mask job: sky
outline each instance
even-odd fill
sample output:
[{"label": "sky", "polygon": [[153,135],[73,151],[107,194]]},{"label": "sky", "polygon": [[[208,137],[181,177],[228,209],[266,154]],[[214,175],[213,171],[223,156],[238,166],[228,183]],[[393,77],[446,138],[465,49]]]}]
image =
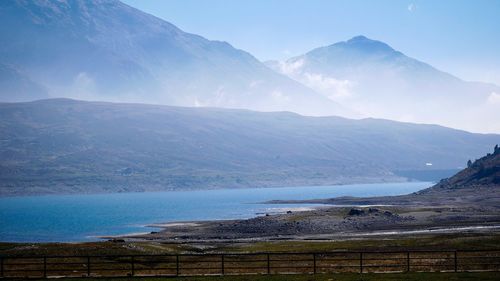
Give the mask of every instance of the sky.
[{"label": "sky", "polygon": [[421,0],[417,1],[395,0],[362,1],[358,0],[210,0],[121,0],[125,3],[170,22],[185,31],[197,34],[212,40],[226,41],[238,48],[249,52],[261,60],[281,60],[304,53],[315,48],[347,40],[357,35],[362,35],[385,42],[407,55],[425,62],[468,81],[479,81],[495,83],[500,86],[500,0]]}]

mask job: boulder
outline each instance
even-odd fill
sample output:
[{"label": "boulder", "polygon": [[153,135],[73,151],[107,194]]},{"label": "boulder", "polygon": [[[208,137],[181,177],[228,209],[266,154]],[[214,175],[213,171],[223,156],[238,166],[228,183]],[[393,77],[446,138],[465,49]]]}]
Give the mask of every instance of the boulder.
[{"label": "boulder", "polygon": [[353,208],[349,211],[348,215],[351,216],[355,216],[364,215],[365,213],[365,211],[361,209]]}]

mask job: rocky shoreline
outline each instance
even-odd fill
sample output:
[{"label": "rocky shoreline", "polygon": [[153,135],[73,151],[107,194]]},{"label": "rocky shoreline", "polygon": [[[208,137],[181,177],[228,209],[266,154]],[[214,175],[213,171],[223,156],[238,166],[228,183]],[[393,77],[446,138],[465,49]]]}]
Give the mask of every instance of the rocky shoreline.
[{"label": "rocky shoreline", "polygon": [[355,236],[359,238],[377,235],[415,235],[420,233],[460,231],[477,232],[500,232],[500,209],[496,206],[476,206],[463,205],[414,206],[337,207],[333,206],[309,211],[289,212],[281,214],[263,216],[242,220],[205,221],[180,223],[164,225],[162,230],[144,235],[135,235],[122,237],[126,239],[170,242],[231,241],[311,240],[348,239]]}]

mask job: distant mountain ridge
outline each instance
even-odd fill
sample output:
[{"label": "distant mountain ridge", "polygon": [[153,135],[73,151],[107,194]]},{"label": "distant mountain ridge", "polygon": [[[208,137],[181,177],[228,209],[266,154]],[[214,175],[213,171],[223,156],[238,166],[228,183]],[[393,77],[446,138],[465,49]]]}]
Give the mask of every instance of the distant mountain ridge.
[{"label": "distant mountain ridge", "polygon": [[131,7],[117,0],[29,1],[0,1],[0,75],[0,101],[16,102],[58,97],[103,101],[160,104],[179,106],[237,108],[261,111],[289,111],[310,116],[340,116],[352,118],[374,117],[416,123],[437,124],[477,132],[500,132],[500,107],[500,87],[492,84],[463,81],[430,65],[407,56],[385,43],[362,36],[316,49],[283,62],[262,63],[247,52],[235,48],[226,42],[208,40],[200,36],[184,32],[172,24]]},{"label": "distant mountain ridge", "polygon": [[365,116],[412,122],[437,124],[474,131],[500,132],[500,124],[493,120],[500,120],[500,87],[492,84],[473,82],[465,82],[454,76],[436,69],[430,65],[407,56],[385,43],[362,36],[356,36],[350,40],[315,49],[282,62],[272,61],[265,63],[270,67],[314,89],[329,98]]},{"label": "distant mountain ridge", "polygon": [[[208,106],[242,108],[264,111],[292,111],[309,115],[321,115],[346,114],[350,112],[299,83],[271,70],[248,53],[234,48],[226,42],[211,41],[197,35],[184,32],[172,24],[114,0],[31,1],[14,0],[0,2],[0,74],[8,71],[10,76],[17,76],[8,83],[0,81],[0,101],[27,101],[50,97],[67,97],[90,100],[149,103],[188,106]],[[8,65],[9,69],[3,70],[2,65]]]},{"label": "distant mountain ridge", "polygon": [[217,108],[194,108],[136,104],[122,104],[99,102],[88,102],[64,99],[52,99],[25,103],[0,103],[0,195],[142,191],[186,189],[323,185],[332,184],[398,181],[406,180],[401,171],[432,171],[456,169],[465,165],[467,159],[478,157],[500,140],[500,135],[475,134],[433,125],[421,125],[374,119],[352,120],[339,117],[308,117],[286,112],[267,113]]}]

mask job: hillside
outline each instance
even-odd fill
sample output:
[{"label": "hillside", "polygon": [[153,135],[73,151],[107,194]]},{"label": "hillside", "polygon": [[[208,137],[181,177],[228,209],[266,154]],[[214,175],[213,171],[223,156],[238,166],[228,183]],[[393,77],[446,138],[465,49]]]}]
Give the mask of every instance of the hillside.
[{"label": "hillside", "polygon": [[267,62],[268,66],[312,88],[332,100],[365,116],[402,121],[437,124],[471,131],[496,132],[500,130],[500,123],[492,121],[500,119],[499,103],[500,87],[492,84],[464,81],[450,74],[437,69],[430,65],[406,55],[383,42],[361,36],[357,36],[349,40],[314,49],[306,53],[281,62]]},{"label": "hillside", "polygon": [[498,208],[500,200],[500,148],[495,144],[494,152],[474,161],[468,160],[468,167],[449,177],[441,180],[435,185],[412,194],[397,196],[369,197],[362,198],[354,197],[341,197],[328,199],[289,201],[275,200],[274,203],[318,203],[342,205],[371,205],[386,204],[408,206],[418,206],[475,205],[475,207],[493,207]]},{"label": "hillside", "polygon": [[184,32],[172,24],[133,8],[117,0],[27,1],[14,0],[0,2],[0,73],[6,72],[13,79],[0,79],[0,101],[29,101],[50,97],[68,97],[89,100],[124,102],[135,102],[184,106],[209,106],[252,109],[262,111],[273,111],[286,110],[312,115],[325,115],[348,114],[348,110],[343,109],[339,105],[297,82],[268,68],[248,53],[237,49],[226,42],[208,40],[200,36]]},{"label": "hillside", "polygon": [[408,175],[426,172],[452,171],[465,165],[468,159],[482,155],[494,144],[500,142],[500,135],[475,134],[433,125],[421,125],[373,119],[353,120],[337,117],[306,117],[286,112],[265,113],[242,110],[207,108],[190,108],[137,104],[120,104],[59,99],[22,103],[0,103],[0,195],[59,193],[113,192],[205,188],[224,188],[336,184],[407,180]]},{"label": "hillside", "polygon": [[496,144],[494,152],[472,162],[469,162],[469,166],[455,175],[447,179],[442,180],[436,185],[432,187],[429,191],[438,191],[442,189],[472,189],[484,187],[489,187],[496,188],[500,187],[500,148]]}]

